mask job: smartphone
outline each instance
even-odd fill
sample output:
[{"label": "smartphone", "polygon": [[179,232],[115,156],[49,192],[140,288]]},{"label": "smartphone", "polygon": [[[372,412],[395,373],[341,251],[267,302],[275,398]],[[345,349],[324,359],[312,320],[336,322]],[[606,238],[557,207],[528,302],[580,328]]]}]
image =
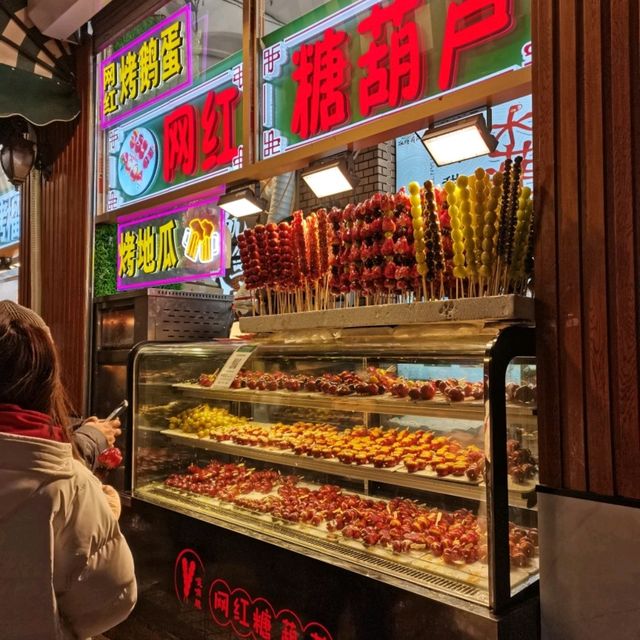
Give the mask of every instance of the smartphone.
[{"label": "smartphone", "polygon": [[128,402],[125,398],[105,419],[105,421],[109,421],[114,420],[119,417],[125,412],[128,407]]}]

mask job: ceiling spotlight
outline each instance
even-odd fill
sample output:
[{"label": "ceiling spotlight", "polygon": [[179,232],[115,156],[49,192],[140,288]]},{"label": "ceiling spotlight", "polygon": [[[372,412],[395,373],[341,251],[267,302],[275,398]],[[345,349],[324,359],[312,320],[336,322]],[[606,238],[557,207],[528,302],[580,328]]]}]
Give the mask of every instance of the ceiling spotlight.
[{"label": "ceiling spotlight", "polygon": [[265,200],[256,196],[251,188],[246,187],[227,193],[219,198],[218,206],[234,217],[240,218],[261,213],[266,209],[267,205]]},{"label": "ceiling spotlight", "polygon": [[358,182],[357,178],[349,172],[345,158],[310,167],[301,173],[302,178],[313,192],[317,198],[321,198],[353,190]]},{"label": "ceiling spotlight", "polygon": [[490,132],[490,127],[482,114],[476,114],[456,120],[436,125],[426,130],[422,136],[422,142],[433,159],[437,166],[441,166],[488,154],[495,150],[498,143],[496,138]]}]

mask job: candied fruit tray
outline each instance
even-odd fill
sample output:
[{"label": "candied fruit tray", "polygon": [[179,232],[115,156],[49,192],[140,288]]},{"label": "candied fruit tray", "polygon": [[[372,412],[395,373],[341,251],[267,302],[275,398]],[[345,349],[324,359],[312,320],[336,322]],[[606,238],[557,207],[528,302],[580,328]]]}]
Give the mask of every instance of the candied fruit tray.
[{"label": "candied fruit tray", "polygon": [[[191,396],[202,399],[217,400],[306,408],[335,410],[392,415],[409,414],[413,416],[473,418],[482,420],[485,410],[483,402],[469,398],[459,402],[451,402],[439,394],[433,400],[413,401],[386,394],[382,396],[348,396],[338,397],[315,392],[300,391],[294,392],[281,390],[269,391],[262,391],[247,389],[216,389],[209,387],[204,387],[194,383],[172,384],[173,388]],[[535,419],[536,409],[531,406],[508,403],[507,408],[510,418],[517,416],[520,420]]]},{"label": "candied fruit tray", "polygon": [[[419,593],[425,588],[455,595],[474,602],[488,603],[487,583],[488,579],[488,566],[480,562],[451,565],[421,550],[410,550],[399,554],[378,546],[367,546],[360,542],[331,534],[324,524],[319,526],[290,522],[214,498],[167,486],[163,483],[156,482],[135,490],[135,496],[161,506],[190,512],[206,520],[227,528],[261,538],[269,542],[284,543],[289,547],[324,560],[331,560],[358,572],[367,569],[369,576],[380,579],[391,579]],[[511,568],[511,588],[524,584],[539,573],[538,558],[534,557],[528,568]],[[262,498],[266,494],[255,494]]]},{"label": "candied fruit tray", "polygon": [[[196,435],[173,429],[167,429],[160,432],[175,442],[203,448],[223,454],[305,469],[310,471],[361,480],[382,482],[412,489],[426,491],[482,501],[486,500],[486,487],[482,481],[473,482],[464,477],[451,476],[440,477],[431,470],[408,472],[403,465],[387,468],[377,468],[370,464],[346,464],[334,459],[316,458],[271,447],[259,447],[238,444],[227,441],[222,442],[209,438],[200,438]],[[515,506],[527,506],[528,495],[535,491],[536,481],[531,481],[521,485],[509,482],[510,503]]]}]

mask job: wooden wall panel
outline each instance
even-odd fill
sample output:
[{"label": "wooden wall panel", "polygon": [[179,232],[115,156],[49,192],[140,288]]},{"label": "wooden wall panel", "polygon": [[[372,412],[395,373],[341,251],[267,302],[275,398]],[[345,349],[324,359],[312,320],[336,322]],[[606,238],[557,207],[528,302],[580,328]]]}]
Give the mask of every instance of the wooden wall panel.
[{"label": "wooden wall panel", "polygon": [[31,254],[30,245],[31,230],[29,204],[31,199],[31,185],[29,181],[20,187],[21,197],[21,216],[20,253],[21,259],[19,281],[19,303],[25,306],[31,307],[31,271],[29,258]]},{"label": "wooden wall panel", "polygon": [[[42,182],[41,201],[41,314],[49,326],[60,352],[64,381],[75,409],[80,412],[84,411],[87,377],[89,321],[88,308],[92,218],[88,201],[93,179],[89,154],[91,137],[91,108],[90,46],[83,46],[77,53],[78,86],[82,104],[80,116],[73,123],[55,123],[39,131],[39,139],[45,143],[55,158],[51,180]],[[23,270],[21,280],[21,300],[23,304],[31,304],[29,288],[30,274]],[[32,185],[28,180],[23,189],[23,207],[28,209],[29,195]],[[22,263],[27,266],[30,248],[21,246]],[[23,216],[27,224],[23,229],[28,230],[28,211]],[[29,235],[26,231],[22,236],[27,244]]]},{"label": "wooden wall panel", "polygon": [[[556,17],[553,2],[538,4],[538,10],[532,15],[532,39],[536,46],[535,63],[533,67],[533,84],[537,89],[533,94],[533,106],[535,118],[534,134],[535,164],[535,265],[537,290],[544,284],[544,294],[536,296],[536,318],[538,326],[545,329],[537,332],[538,374],[538,402],[541,426],[539,437],[540,477],[551,486],[562,486],[562,448],[563,440],[560,429],[561,418],[559,396],[559,350],[557,316],[557,284],[556,279],[557,241],[555,149],[554,100],[555,90],[553,36]],[[545,416],[556,416],[555,420],[546,425]]]},{"label": "wooden wall panel", "polygon": [[638,202],[640,187],[637,182],[640,169],[640,120],[638,112],[638,8],[635,2],[612,0],[607,15],[608,32],[606,36],[609,47],[608,61],[610,71],[615,77],[607,77],[607,93],[611,102],[607,115],[607,135],[610,143],[606,160],[608,180],[607,204],[610,234],[609,251],[611,275],[610,288],[612,292],[611,329],[613,346],[611,366],[613,397],[613,412],[616,483],[616,492],[624,496],[640,498],[640,445],[638,364],[638,254],[640,233],[638,227]]},{"label": "wooden wall panel", "polygon": [[637,216],[640,172],[640,113],[637,108],[640,92],[637,80],[640,65],[638,3],[632,0],[613,0],[604,3],[597,0],[533,0],[532,4],[534,61],[533,85],[536,210],[537,215],[536,276],[539,376],[541,482],[550,486],[613,496],[640,498],[640,429],[638,335],[640,277],[638,259],[640,244]]},{"label": "wooden wall panel", "polygon": [[582,9],[581,23],[577,26],[582,33],[581,44],[584,53],[578,76],[584,111],[580,120],[582,144],[580,152],[580,201],[582,254],[581,259],[582,286],[584,403],[587,432],[586,445],[589,474],[589,490],[602,494],[611,494],[613,486],[612,441],[609,392],[610,384],[608,375],[603,375],[602,364],[608,360],[608,310],[606,230],[605,205],[605,169],[602,161],[604,149],[603,118],[603,75],[590,71],[601,67],[603,51],[602,44],[602,19],[599,0],[585,0]]}]

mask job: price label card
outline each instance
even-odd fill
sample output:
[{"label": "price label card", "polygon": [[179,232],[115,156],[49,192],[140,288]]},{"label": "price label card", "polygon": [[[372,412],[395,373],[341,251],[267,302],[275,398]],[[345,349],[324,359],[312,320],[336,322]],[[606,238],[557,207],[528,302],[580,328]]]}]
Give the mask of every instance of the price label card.
[{"label": "price label card", "polygon": [[237,348],[230,356],[227,361],[218,374],[211,388],[224,389],[228,389],[238,373],[256,349],[257,345],[244,345]]}]

